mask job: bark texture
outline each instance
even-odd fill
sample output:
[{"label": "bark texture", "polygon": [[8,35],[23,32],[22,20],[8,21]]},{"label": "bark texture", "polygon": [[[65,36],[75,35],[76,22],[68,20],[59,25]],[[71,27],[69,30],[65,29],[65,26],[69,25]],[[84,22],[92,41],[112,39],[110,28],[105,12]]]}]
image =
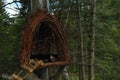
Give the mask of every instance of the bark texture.
[{"label": "bark texture", "polygon": [[63,79],[61,80],[71,80],[69,78],[69,74],[66,66],[63,71],[62,77]]},{"label": "bark texture", "polygon": [[78,26],[78,29],[79,41],[78,49],[79,53],[78,54],[79,58],[78,56],[79,60],[79,64],[80,62],[79,67],[79,80],[85,80],[85,68],[83,64],[84,64],[84,60],[83,47],[83,39],[82,28],[81,21],[80,8],[80,1],[78,0],[77,3],[78,3],[77,7],[78,11],[78,24],[77,22]]},{"label": "bark texture", "polygon": [[87,80],[94,80],[95,77],[94,72],[94,61],[95,47],[95,20],[96,6],[96,0],[92,0],[91,3],[92,3],[91,6],[92,7],[91,12],[90,25],[90,37],[89,50],[89,79]]},{"label": "bark texture", "polygon": [[[31,14],[34,14],[36,11],[37,9],[47,9],[48,7],[47,5],[48,5],[48,2],[45,2],[50,0],[31,0]],[[40,69],[38,73],[41,73],[41,76],[40,75],[37,75],[36,80],[49,80],[49,75],[48,75],[48,68],[45,68],[40,70]],[[31,80],[35,80],[35,78],[34,79],[31,79]],[[33,77],[33,75],[31,75]],[[35,76],[35,75],[34,76]],[[40,76],[40,77],[39,76]],[[39,77],[39,78],[38,78]],[[30,79],[29,80],[30,80]]]}]

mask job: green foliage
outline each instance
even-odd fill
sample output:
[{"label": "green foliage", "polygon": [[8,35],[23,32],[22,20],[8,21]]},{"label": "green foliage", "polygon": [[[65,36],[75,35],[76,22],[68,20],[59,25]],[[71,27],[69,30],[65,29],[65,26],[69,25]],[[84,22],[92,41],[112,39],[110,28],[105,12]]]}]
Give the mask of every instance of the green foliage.
[{"label": "green foliage", "polygon": [[[1,75],[1,74],[8,73],[13,73],[14,71],[14,69],[20,67],[18,66],[19,62],[18,64],[19,55],[21,48],[21,44],[22,40],[21,42],[22,34],[21,36],[23,28],[23,26],[22,28],[24,22],[24,18],[18,17],[20,16],[16,17],[9,17],[8,13],[5,11],[4,7],[0,10],[1,11],[3,11],[0,14],[0,77]],[[0,7],[1,9],[2,5],[4,5],[4,3],[0,1]]]},{"label": "green foliage", "polygon": [[[96,76],[95,80],[118,80],[120,79],[118,75],[119,73],[119,68],[118,68],[120,65],[119,63],[120,59],[120,23],[120,1],[116,0],[97,0],[96,20],[96,27],[95,50],[95,76]],[[68,32],[67,37],[69,38],[68,40],[68,44],[70,56],[72,56],[71,59],[73,59],[76,63],[78,59],[77,54],[79,52],[78,45],[78,27],[76,23],[77,21],[77,12],[76,8],[77,4],[76,5],[76,0],[72,0],[71,4],[75,4],[73,5],[72,6],[70,10],[69,19],[67,23],[67,26],[66,31]],[[91,5],[90,1],[86,0],[82,1],[81,2],[81,22],[83,29],[83,38],[85,63],[89,62],[88,61],[88,49],[89,33],[90,35],[89,29],[90,19]],[[62,24],[63,26],[66,18],[65,10],[66,9],[69,7],[63,5],[61,5],[65,7],[60,7],[60,3],[57,5],[56,3],[56,8],[54,7],[52,7],[53,10],[56,9],[56,12],[55,12],[59,20],[59,16],[61,15],[63,23]],[[78,68],[74,68],[74,66],[71,68],[70,66],[71,72],[75,69],[78,70]],[[86,68],[86,77],[87,75],[87,66],[85,66]],[[57,13],[62,10],[61,14],[57,14]],[[57,6],[59,5],[59,9]],[[69,32],[67,30],[68,28]]]},{"label": "green foliage", "polygon": [[[119,74],[116,68],[116,67],[120,66],[118,61],[119,61],[118,57],[120,57],[120,49],[119,44],[120,44],[119,40],[120,36],[119,37],[120,33],[120,29],[119,26],[120,24],[118,19],[116,18],[120,15],[117,15],[119,11],[119,8],[117,12],[116,8],[117,9],[119,5],[117,4],[115,3],[117,3],[120,1],[116,0],[101,0],[101,3],[97,3],[97,16],[96,33],[96,62],[98,64],[100,64],[99,69],[96,68],[96,70],[97,72],[101,67],[101,70],[99,73],[95,72],[97,73],[97,75],[96,79],[98,80],[97,76],[98,77],[102,79],[113,80],[118,80],[119,78],[120,77],[116,74]],[[114,6],[115,4],[116,4],[116,6]],[[103,67],[102,69],[101,66]]]},{"label": "green foliage", "polygon": [[[119,80],[120,78],[119,74],[120,72],[120,67],[119,69],[120,63],[120,1],[118,0],[97,0],[97,6],[96,19],[96,23],[95,50],[95,80]],[[22,32],[24,28],[25,21],[25,17],[24,19],[23,16],[20,15],[17,17],[10,18],[4,8],[2,8],[0,15],[0,66],[2,69],[0,68],[0,73],[9,72],[10,72],[16,67],[18,63],[17,62],[19,58],[19,56],[18,56],[21,49],[21,45],[22,39],[21,41],[22,36]],[[70,13],[68,19],[67,26],[64,33],[67,33],[67,39],[69,51],[71,59],[71,61],[78,62],[78,51],[79,53],[78,44],[78,39],[79,41],[78,34],[78,28],[77,23],[76,25],[78,19],[77,16],[78,15],[77,12],[76,8],[77,4],[76,5],[76,0],[71,0],[71,7],[67,6],[68,3],[69,5],[70,0],[50,0],[50,4],[51,12],[53,12],[58,18],[61,23],[62,27],[63,28],[65,24],[67,13],[68,8],[70,8]],[[88,71],[87,65],[88,59],[88,49],[89,33],[90,35],[89,28],[91,7],[90,3],[91,4],[88,0],[83,0],[85,1],[81,1],[81,23],[83,27],[83,40],[85,64],[86,72],[86,77],[88,74],[87,75]],[[71,80],[78,80],[78,64],[76,64],[69,67],[70,79]],[[26,9],[26,5],[22,5],[25,9],[21,10],[21,12]],[[4,3],[0,1],[0,8]]]}]

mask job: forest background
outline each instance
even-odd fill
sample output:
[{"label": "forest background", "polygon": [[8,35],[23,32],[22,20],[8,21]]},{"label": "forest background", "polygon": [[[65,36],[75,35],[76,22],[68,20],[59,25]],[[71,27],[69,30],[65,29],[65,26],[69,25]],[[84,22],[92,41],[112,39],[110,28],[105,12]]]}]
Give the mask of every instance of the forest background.
[{"label": "forest background", "polygon": [[[70,79],[71,80],[80,80],[80,71],[81,73],[80,66],[84,67],[83,68],[85,79],[83,80],[91,80],[89,79],[90,73],[90,65],[92,65],[94,69],[93,70],[95,71],[92,71],[94,75],[93,77],[96,78],[93,80],[120,80],[120,75],[119,77],[120,69],[120,0],[97,0],[94,4],[94,0],[50,0],[50,12],[54,14],[58,19],[59,20],[64,33],[67,40],[70,57],[71,61],[74,62],[74,65],[70,65],[67,67]],[[11,74],[15,72],[19,67],[20,66],[19,61],[19,57],[22,47],[22,37],[25,26],[27,22],[27,18],[30,14],[26,12],[29,11],[29,6],[30,2],[26,0],[27,1],[21,0],[13,0],[13,2],[6,4],[4,0],[0,0],[0,76],[2,76],[2,74]],[[16,11],[17,9],[18,13],[17,14],[10,16],[10,13],[7,12],[5,7],[12,4],[16,5],[16,8],[12,9],[10,6],[9,9]],[[90,59],[90,52],[94,53],[92,58],[94,58],[94,64],[91,64]],[[92,40],[94,44],[92,50],[91,47],[91,37],[92,35],[94,39]],[[83,52],[82,56],[80,56],[81,54],[81,48]],[[94,21],[93,23],[94,25],[91,26],[92,21]],[[93,31],[90,30],[92,26],[95,28],[92,28]],[[80,58],[82,58],[82,63],[80,62]],[[81,40],[82,38],[82,42],[81,44]],[[81,46],[82,43],[82,48]]]}]

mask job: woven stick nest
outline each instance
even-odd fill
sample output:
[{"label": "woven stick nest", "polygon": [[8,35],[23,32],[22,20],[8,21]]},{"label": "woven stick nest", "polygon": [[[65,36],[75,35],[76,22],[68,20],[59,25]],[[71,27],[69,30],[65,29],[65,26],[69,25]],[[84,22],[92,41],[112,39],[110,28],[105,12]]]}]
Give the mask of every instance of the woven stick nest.
[{"label": "woven stick nest", "polygon": [[[55,48],[58,53],[58,54],[62,54],[62,56],[60,60],[63,61],[68,61],[68,51],[66,46],[66,42],[63,36],[62,31],[62,30],[58,21],[57,18],[46,10],[38,10],[33,16],[31,21],[30,22],[27,26],[24,32],[23,39],[23,47],[22,52],[20,58],[22,64],[25,64],[29,62],[31,54],[32,54],[34,48],[37,48],[33,45],[42,45],[42,43],[47,43],[43,45],[45,46],[47,44],[51,43],[53,44]],[[42,49],[42,46],[40,46],[39,49]],[[39,38],[36,38],[36,36],[39,36]],[[42,50],[38,51],[42,53]],[[40,29],[42,30],[39,30]]]}]

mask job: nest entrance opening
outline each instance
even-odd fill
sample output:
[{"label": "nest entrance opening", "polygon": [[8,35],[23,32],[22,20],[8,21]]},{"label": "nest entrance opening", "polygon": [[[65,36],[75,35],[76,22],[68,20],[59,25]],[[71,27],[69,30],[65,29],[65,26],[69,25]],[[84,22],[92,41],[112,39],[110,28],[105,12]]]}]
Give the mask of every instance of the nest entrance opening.
[{"label": "nest entrance opening", "polygon": [[45,65],[47,66],[64,65],[68,63],[69,61],[69,57],[68,53],[67,44],[63,34],[62,35],[62,30],[59,22],[55,16],[50,13],[46,10],[38,10],[32,17],[32,18],[28,24],[24,32],[23,39],[23,48],[20,56],[21,60],[20,58],[22,64],[30,63],[29,62],[30,59],[34,59],[43,60],[45,62],[49,62]]},{"label": "nest entrance opening", "polygon": [[61,47],[59,46],[61,46],[59,37],[56,35],[52,28],[52,24],[50,22],[44,21],[45,22],[41,22],[38,26],[33,35],[32,43],[32,47],[31,52],[30,59],[34,59],[43,60],[45,62],[49,62],[62,61],[62,59],[61,59],[63,55],[62,52],[63,54]]}]

